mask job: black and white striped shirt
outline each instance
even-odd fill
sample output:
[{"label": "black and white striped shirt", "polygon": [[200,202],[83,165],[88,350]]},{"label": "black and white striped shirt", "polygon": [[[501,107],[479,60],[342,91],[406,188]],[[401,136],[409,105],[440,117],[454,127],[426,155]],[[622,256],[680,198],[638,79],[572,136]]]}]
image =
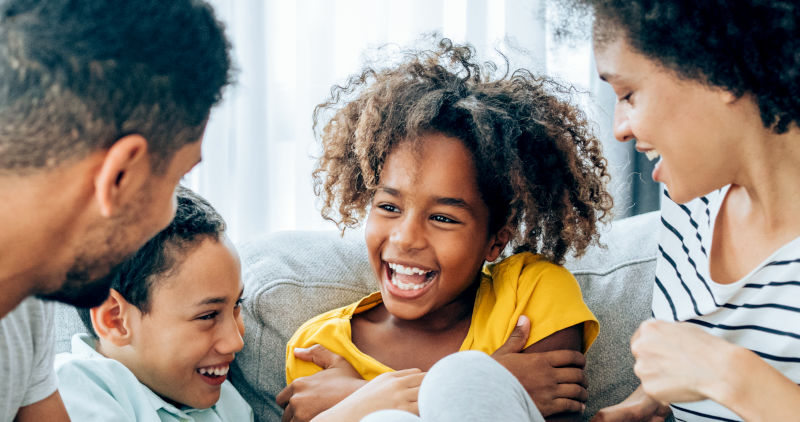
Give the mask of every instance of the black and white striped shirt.
[{"label": "black and white striped shirt", "polygon": [[[731,284],[716,284],[710,277],[708,259],[716,215],[729,188],[725,188],[682,205],[673,202],[665,192],[662,198],[660,237],[652,309],[654,318],[671,321],[684,321],[695,324],[717,336],[751,350],[796,383],[800,383],[800,238],[795,239],[782,247],[740,280]],[[741,421],[740,417],[722,406],[707,400],[702,402],[673,404],[672,409],[677,421]]]}]

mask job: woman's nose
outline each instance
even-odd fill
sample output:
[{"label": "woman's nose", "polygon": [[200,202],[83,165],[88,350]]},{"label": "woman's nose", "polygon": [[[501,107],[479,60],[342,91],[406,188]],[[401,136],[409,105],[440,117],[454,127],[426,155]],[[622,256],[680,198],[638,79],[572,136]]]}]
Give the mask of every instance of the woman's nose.
[{"label": "woman's nose", "polygon": [[622,142],[626,142],[634,139],[635,137],[631,129],[631,128],[627,113],[626,106],[618,104],[615,110],[613,125],[613,134],[616,139]]}]

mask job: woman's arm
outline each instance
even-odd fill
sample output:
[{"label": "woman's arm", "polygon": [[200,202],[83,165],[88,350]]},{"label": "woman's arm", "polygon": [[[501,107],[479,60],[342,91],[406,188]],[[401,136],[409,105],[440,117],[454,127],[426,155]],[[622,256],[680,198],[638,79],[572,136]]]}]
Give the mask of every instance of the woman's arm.
[{"label": "woman's arm", "polygon": [[641,380],[644,391],[658,401],[666,403],[695,401],[710,399],[730,409],[748,421],[790,420],[800,413],[800,387],[752,352],[710,334],[693,324],[648,320],[641,325],[632,338],[632,351],[636,359],[634,370]]}]

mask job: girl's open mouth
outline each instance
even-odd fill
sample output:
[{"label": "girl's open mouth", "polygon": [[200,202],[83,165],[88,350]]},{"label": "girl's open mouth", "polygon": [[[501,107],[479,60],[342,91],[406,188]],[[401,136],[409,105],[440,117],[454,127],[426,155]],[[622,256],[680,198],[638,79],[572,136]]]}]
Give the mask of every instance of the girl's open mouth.
[{"label": "girl's open mouth", "polygon": [[406,266],[394,263],[385,263],[385,279],[388,288],[393,295],[405,298],[414,298],[420,296],[434,280],[438,274],[438,272],[410,266]]}]

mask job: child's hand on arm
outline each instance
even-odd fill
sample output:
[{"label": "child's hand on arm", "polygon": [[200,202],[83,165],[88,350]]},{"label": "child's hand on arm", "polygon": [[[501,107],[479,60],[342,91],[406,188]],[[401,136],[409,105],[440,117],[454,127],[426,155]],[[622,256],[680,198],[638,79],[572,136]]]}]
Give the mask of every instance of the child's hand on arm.
[{"label": "child's hand on arm", "polygon": [[[548,339],[572,328],[561,331],[523,350],[529,334],[531,324],[527,317],[522,316],[507,342],[491,356],[509,370],[519,380],[531,397],[542,415],[549,419],[552,414],[571,413],[578,417],[583,410],[588,396],[583,368],[585,364],[584,355],[569,344],[556,344]],[[581,348],[579,335],[577,348]],[[545,350],[536,350],[537,345]],[[573,337],[572,333],[567,333],[568,336]]]},{"label": "child's hand on arm", "polygon": [[315,417],[312,422],[337,422],[356,421],[375,411],[386,409],[396,409],[418,414],[417,402],[419,389],[425,374],[418,369],[406,369],[382,374],[372,380],[333,407]]},{"label": "child's hand on arm", "polygon": [[313,375],[299,378],[282,390],[276,397],[277,404],[284,408],[283,421],[308,421],[324,411],[332,407],[367,383],[345,359],[331,352],[321,345],[315,345],[307,349],[295,348],[294,353],[296,358],[319,365],[323,370]]}]

